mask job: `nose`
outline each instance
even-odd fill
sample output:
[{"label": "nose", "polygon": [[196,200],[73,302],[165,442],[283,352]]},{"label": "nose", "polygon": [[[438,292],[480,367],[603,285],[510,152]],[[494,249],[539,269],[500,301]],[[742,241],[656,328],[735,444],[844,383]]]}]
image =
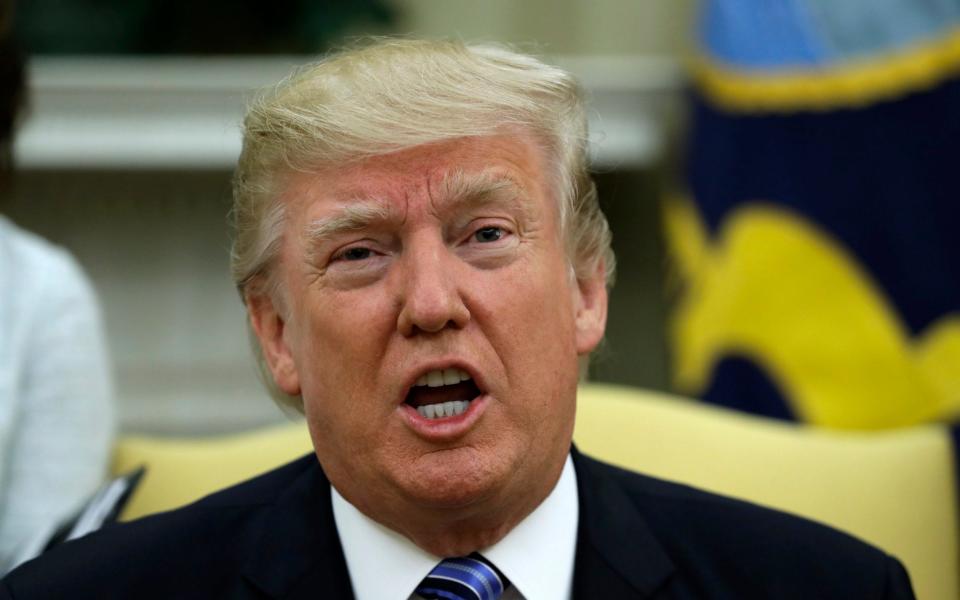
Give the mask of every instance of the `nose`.
[{"label": "nose", "polygon": [[439,240],[435,243],[424,244],[405,253],[400,275],[403,279],[399,286],[401,291],[397,329],[403,336],[411,336],[421,333],[437,333],[447,328],[461,329],[470,321],[470,314],[458,285],[459,278],[458,269],[462,266],[445,245]]}]

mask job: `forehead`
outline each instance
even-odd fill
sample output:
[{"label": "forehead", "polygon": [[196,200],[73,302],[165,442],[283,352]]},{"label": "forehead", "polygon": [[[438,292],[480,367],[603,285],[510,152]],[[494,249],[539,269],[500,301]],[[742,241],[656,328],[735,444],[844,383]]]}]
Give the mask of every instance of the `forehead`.
[{"label": "forehead", "polygon": [[495,189],[507,184],[528,197],[549,197],[550,186],[545,167],[546,163],[543,149],[532,136],[520,133],[463,138],[414,147],[389,154],[367,158],[338,166],[324,166],[308,173],[297,173],[290,177],[283,196],[289,207],[299,205],[308,212],[350,204],[360,200],[375,201],[391,205],[420,201],[439,202],[472,190]]}]

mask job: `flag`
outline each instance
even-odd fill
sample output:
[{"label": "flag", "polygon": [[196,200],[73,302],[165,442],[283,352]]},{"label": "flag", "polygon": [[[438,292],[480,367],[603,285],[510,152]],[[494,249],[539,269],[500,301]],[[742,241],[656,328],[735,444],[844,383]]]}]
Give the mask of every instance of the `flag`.
[{"label": "flag", "polygon": [[692,60],[691,125],[684,175],[684,191],[664,204],[668,245],[680,286],[669,329],[674,383],[679,390],[717,404],[774,417],[836,428],[877,429],[935,421],[960,421],[960,0],[703,0],[696,57]]}]

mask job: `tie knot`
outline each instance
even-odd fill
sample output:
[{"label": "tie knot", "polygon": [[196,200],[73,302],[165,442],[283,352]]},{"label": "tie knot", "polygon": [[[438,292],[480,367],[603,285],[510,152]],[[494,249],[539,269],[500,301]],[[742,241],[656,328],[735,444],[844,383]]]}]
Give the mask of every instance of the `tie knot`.
[{"label": "tie knot", "polygon": [[509,584],[508,580],[489,562],[479,554],[475,553],[467,557],[449,558],[442,561],[432,570],[416,589],[417,594],[428,600],[498,600]]}]

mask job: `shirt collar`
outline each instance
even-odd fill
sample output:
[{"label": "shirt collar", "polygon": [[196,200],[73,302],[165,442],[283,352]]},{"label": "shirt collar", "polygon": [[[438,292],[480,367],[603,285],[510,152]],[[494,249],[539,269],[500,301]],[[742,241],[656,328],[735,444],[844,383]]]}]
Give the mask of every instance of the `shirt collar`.
[{"label": "shirt collar", "polygon": [[[571,597],[572,583],[579,512],[576,475],[569,455],[557,484],[545,500],[498,543],[480,552],[496,565],[527,600],[552,600]],[[442,559],[422,550],[405,537],[383,526],[364,515],[346,500],[331,486],[334,517],[357,600],[407,600],[420,582]]]}]

